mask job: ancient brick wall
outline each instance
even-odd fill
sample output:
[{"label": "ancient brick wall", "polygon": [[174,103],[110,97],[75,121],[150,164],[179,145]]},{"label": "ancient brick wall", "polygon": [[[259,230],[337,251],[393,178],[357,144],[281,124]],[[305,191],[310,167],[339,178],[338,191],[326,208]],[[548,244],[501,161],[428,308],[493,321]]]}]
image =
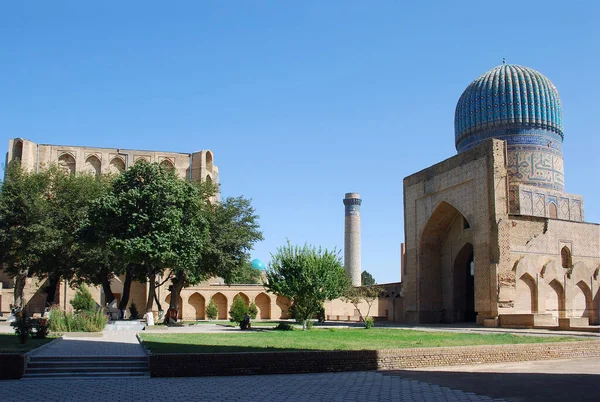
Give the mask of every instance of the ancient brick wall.
[{"label": "ancient brick wall", "polygon": [[187,354],[158,354],[149,356],[150,374],[154,377],[172,377],[195,376],[263,374],[284,374],[318,372],[360,371],[367,370],[396,370],[410,368],[508,362],[600,356],[600,343],[596,341],[580,342],[460,347],[404,349],[373,351],[313,351],[262,353]]}]

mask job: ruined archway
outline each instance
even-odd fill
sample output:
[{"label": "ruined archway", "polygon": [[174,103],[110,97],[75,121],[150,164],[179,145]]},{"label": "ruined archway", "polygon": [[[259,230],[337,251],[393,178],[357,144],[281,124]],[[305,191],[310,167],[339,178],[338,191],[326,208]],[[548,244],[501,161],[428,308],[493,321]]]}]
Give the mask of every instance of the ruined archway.
[{"label": "ruined archway", "polygon": [[119,157],[115,157],[110,161],[109,166],[109,172],[113,174],[118,174],[122,173],[125,169],[125,162]]},{"label": "ruined archway", "polygon": [[593,304],[592,293],[588,285],[583,281],[579,281],[574,288],[575,295],[574,295],[572,303],[572,317],[590,317],[591,313],[593,309]]},{"label": "ruined archway", "polygon": [[191,309],[194,313],[193,316],[195,320],[204,320],[206,316],[206,305],[204,300],[204,296],[197,292],[195,292],[188,300],[188,304],[190,305]]},{"label": "ruined archway", "polygon": [[565,307],[564,290],[562,285],[558,280],[554,279],[549,283],[548,287],[546,294],[546,312],[551,314],[556,317],[563,317],[564,315]]},{"label": "ruined archway", "polygon": [[168,159],[164,159],[160,164],[160,168],[161,167],[167,170],[174,170],[175,168],[174,164],[169,160]]},{"label": "ruined archway", "polygon": [[12,161],[19,160],[19,162],[22,158],[23,150],[23,143],[24,142],[19,139],[15,139],[13,143],[12,154]]},{"label": "ruined archway", "polygon": [[[453,206],[446,202],[441,202],[432,213],[423,230],[419,245],[419,258],[417,290],[417,300],[420,323],[429,323],[452,322],[458,319],[465,320],[466,314],[455,316],[454,312],[459,305],[463,305],[467,312],[467,285],[472,286],[462,274],[466,275],[467,263],[470,271],[474,252],[473,247],[470,243],[470,248],[465,249],[465,241],[469,237],[464,235],[471,226],[464,216]],[[464,289],[454,288],[452,282],[447,278],[453,278],[456,264],[460,265],[465,271],[461,271],[461,280],[456,282],[464,285]],[[462,246],[457,254],[453,249],[453,243],[462,235]],[[470,320],[475,313],[474,304],[469,296],[469,307],[471,312],[467,315]],[[465,294],[464,298],[456,304],[454,295],[464,290]],[[461,242],[456,245],[461,246]]]},{"label": "ruined archway", "polygon": [[519,313],[525,313],[529,314],[538,312],[538,295],[536,281],[529,273],[524,273],[517,281],[516,285],[515,306],[515,310]]},{"label": "ruined archway", "polygon": [[453,287],[454,309],[452,316],[452,322],[475,322],[476,316],[474,305],[475,301],[474,288],[474,275],[473,248],[472,244],[468,243],[461,248],[456,257],[454,263]]},{"label": "ruined archway", "polygon": [[92,155],[87,158],[86,158],[84,171],[85,170],[88,174],[89,173],[95,176],[99,176],[101,172],[101,163],[100,159],[96,156]]},{"label": "ruined archway", "polygon": [[76,163],[75,159],[71,154],[67,153],[64,153],[58,157],[58,164],[60,168],[64,171],[69,174],[74,174],[76,170]]},{"label": "ruined archway", "polygon": [[263,319],[271,319],[271,301],[268,295],[264,293],[261,293],[255,297],[255,303],[259,310],[258,318]]},{"label": "ruined archway", "polygon": [[218,310],[218,319],[223,320],[227,319],[228,316],[227,299],[222,293],[218,292],[212,298],[216,305]]},{"label": "ruined archway", "polygon": [[208,171],[212,171],[213,167],[213,156],[211,152],[209,151],[207,151],[205,156],[206,164],[206,168]]}]

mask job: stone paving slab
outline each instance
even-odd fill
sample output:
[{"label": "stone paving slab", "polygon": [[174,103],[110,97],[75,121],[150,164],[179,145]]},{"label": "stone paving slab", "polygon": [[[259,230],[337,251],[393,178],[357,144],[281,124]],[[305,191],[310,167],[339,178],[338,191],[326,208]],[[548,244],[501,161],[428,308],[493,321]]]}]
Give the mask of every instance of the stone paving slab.
[{"label": "stone paving slab", "polygon": [[33,351],[30,356],[133,356],[146,356],[136,337],[136,331],[105,331],[101,337],[77,337],[71,336],[40,350]]},{"label": "stone paving slab", "polygon": [[413,380],[392,376],[387,376],[377,372],[347,372],[341,373],[253,376],[181,378],[171,378],[112,380],[93,379],[83,380],[43,380],[35,381],[35,387],[30,380],[27,384],[20,380],[2,381],[2,400],[7,401],[142,401],[169,400],[204,401],[397,401],[490,401],[499,402],[503,400]]}]

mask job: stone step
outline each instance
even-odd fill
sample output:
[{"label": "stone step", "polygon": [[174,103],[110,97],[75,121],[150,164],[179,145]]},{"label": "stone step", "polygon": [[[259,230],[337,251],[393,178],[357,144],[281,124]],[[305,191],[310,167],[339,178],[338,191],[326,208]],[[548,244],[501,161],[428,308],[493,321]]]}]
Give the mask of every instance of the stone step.
[{"label": "stone step", "polygon": [[31,368],[27,367],[25,374],[40,374],[71,373],[74,371],[78,373],[100,373],[108,371],[115,373],[148,373],[148,367],[85,367],[83,368],[78,366],[76,367],[70,366],[72,367],[41,367]]},{"label": "stone step", "polygon": [[99,365],[98,362],[88,361],[47,361],[41,362],[31,360],[27,366],[28,369],[47,368],[69,368],[76,366],[79,368],[117,367],[124,368],[139,368],[137,367],[147,368],[147,361],[122,362],[118,361],[113,362],[107,361],[106,364]]},{"label": "stone step", "polygon": [[30,361],[46,361],[50,360],[63,361],[71,360],[78,361],[82,361],[86,360],[98,362],[111,361],[147,361],[147,357],[144,355],[133,355],[129,356],[117,355],[119,356],[101,355],[96,356],[94,355],[88,355],[72,356],[68,355],[60,356],[35,356],[35,355],[30,358]]},{"label": "stone step", "polygon": [[114,373],[113,371],[97,372],[83,373],[72,371],[73,372],[55,373],[45,373],[33,374],[25,373],[21,380],[55,379],[63,379],[67,378],[72,379],[82,379],[105,378],[113,378],[117,379],[128,378],[150,378],[149,372]]},{"label": "stone step", "polygon": [[100,377],[104,378],[111,377],[117,378],[130,377],[145,377],[149,376],[147,357],[143,356],[38,356],[40,357],[32,356],[28,363],[23,378],[95,378]]},{"label": "stone step", "polygon": [[145,323],[141,322],[138,320],[134,320],[132,321],[114,321],[110,322],[106,325],[105,330],[112,331],[142,331],[145,327]]},{"label": "stone step", "polygon": [[147,372],[147,367],[104,367],[83,367],[79,366],[59,367],[34,367],[30,368],[29,365],[26,370],[27,373],[54,373],[71,372],[75,371],[83,373],[112,371],[116,373],[119,372]]}]

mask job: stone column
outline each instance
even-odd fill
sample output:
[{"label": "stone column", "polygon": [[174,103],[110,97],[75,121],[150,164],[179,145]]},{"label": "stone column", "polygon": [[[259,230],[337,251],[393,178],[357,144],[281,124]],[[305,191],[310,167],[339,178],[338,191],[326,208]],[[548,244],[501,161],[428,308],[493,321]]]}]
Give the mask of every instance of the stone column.
[{"label": "stone column", "polygon": [[362,201],[359,193],[346,193],[343,202],[345,206],[345,227],[344,250],[344,263],[345,269],[352,281],[352,285],[357,286],[361,286],[361,255],[360,232],[360,208]]}]

